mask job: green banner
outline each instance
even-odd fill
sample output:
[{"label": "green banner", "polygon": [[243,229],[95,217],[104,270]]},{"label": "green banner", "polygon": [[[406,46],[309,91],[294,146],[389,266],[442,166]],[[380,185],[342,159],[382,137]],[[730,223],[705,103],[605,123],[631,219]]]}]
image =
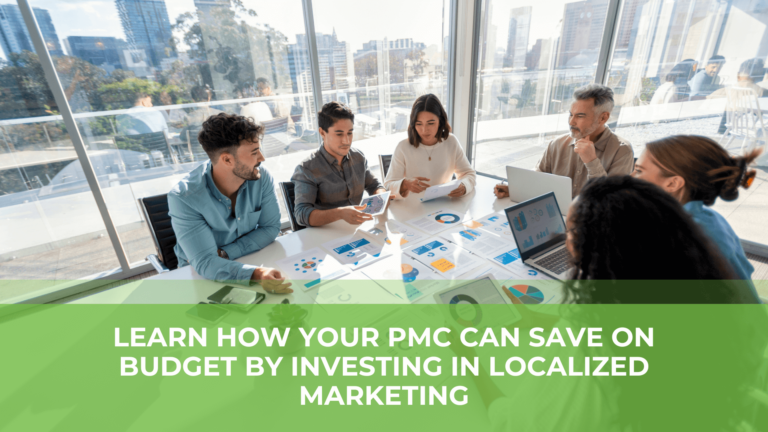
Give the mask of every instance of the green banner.
[{"label": "green banner", "polygon": [[[532,292],[526,304],[491,304],[449,299],[449,304],[367,304],[256,305],[249,309],[239,305],[0,305],[0,430],[5,431],[205,431],[241,428],[265,430],[510,430],[678,430],[725,430],[746,425],[763,431],[768,422],[765,400],[768,309],[763,305],[573,305],[537,304]],[[615,289],[647,289],[655,295],[666,290],[709,290],[706,283],[632,282]],[[144,282],[141,289],[185,290],[168,282]],[[349,292],[371,289],[360,281],[336,282]],[[451,288],[448,283],[431,289],[433,294]]]}]

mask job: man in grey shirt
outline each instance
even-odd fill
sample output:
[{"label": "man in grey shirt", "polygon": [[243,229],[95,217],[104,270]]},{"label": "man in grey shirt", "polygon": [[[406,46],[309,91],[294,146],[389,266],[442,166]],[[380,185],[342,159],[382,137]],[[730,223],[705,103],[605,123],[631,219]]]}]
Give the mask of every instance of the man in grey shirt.
[{"label": "man in grey shirt", "polygon": [[321,226],[342,219],[351,224],[361,224],[373,217],[361,211],[364,207],[358,205],[362,199],[364,190],[370,195],[386,192],[381,183],[369,170],[364,154],[358,150],[351,148],[353,133],[354,113],[345,105],[334,101],[324,105],[319,115],[319,132],[323,142],[319,149],[297,166],[292,177],[295,191],[295,216],[298,223],[304,226]]},{"label": "man in grey shirt", "polygon": [[[589,179],[613,175],[627,175],[632,172],[634,164],[633,148],[629,142],[614,134],[606,125],[614,105],[613,92],[610,88],[597,84],[590,84],[574,90],[574,101],[571,106],[569,124],[570,132],[551,141],[544,152],[540,161],[534,168],[537,171],[570,177],[572,181],[572,196],[576,197]],[[495,185],[494,192],[498,198],[509,197],[508,185]]]}]

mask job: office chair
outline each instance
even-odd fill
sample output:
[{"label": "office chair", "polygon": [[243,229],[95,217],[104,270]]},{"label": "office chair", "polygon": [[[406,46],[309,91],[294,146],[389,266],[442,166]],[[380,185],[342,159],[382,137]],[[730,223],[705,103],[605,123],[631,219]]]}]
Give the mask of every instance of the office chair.
[{"label": "office chair", "polygon": [[291,182],[280,182],[279,184],[281,192],[284,202],[286,210],[288,213],[292,231],[295,232],[307,228],[301,225],[297,222],[294,212],[295,206],[295,199],[294,184]]},{"label": "office chair", "polygon": [[147,256],[147,259],[159,273],[166,272],[178,268],[178,259],[174,251],[174,247],[177,243],[175,234],[172,227],[167,198],[167,194],[141,198],[138,201],[156,247],[157,253]]},{"label": "office chair", "polygon": [[389,155],[379,155],[380,169],[381,169],[382,177],[382,181],[385,179],[389,169],[391,162],[392,156],[391,154]]}]

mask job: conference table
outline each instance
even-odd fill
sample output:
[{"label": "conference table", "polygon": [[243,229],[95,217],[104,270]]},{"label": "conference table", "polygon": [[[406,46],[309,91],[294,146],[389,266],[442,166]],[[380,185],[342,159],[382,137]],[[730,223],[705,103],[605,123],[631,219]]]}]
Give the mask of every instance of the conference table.
[{"label": "conference table", "polygon": [[[379,226],[383,231],[388,219],[403,223],[442,209],[465,215],[466,219],[477,219],[502,210],[514,204],[509,198],[497,199],[493,192],[494,185],[500,182],[496,179],[478,175],[475,190],[460,198],[442,197],[423,203],[418,199],[424,195],[412,193],[405,199],[391,201],[386,211],[372,220],[360,225],[351,225],[342,220],[320,227],[310,227],[278,237],[272,244],[256,252],[237,259],[238,262],[257,266],[276,267],[277,261],[322,245],[326,242],[353,234],[358,230],[369,230]],[[195,304],[204,300],[224,285],[220,282],[206,280],[195,272],[190,265],[139,281],[100,292],[71,302],[81,304]],[[317,289],[307,291],[295,286],[292,294],[267,294],[263,304],[276,304],[288,299],[289,303],[310,304],[315,302]],[[264,293],[263,289],[257,285],[247,288]],[[385,296],[392,296],[384,288],[380,288]],[[359,270],[346,277],[355,278]],[[491,261],[487,261],[488,268],[495,265]],[[471,275],[477,268],[465,272]],[[433,300],[431,296],[423,301]],[[188,281],[183,283],[173,281]]]}]

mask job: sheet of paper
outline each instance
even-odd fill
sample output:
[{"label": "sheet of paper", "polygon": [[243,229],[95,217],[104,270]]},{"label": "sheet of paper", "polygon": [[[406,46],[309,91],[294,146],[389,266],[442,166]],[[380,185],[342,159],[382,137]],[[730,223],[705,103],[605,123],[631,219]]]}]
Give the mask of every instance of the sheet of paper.
[{"label": "sheet of paper", "polygon": [[412,246],[404,252],[416,259],[430,268],[435,270],[441,275],[450,279],[454,279],[472,270],[483,263],[482,259],[465,251],[461,248],[447,241],[440,239],[429,239]]},{"label": "sheet of paper", "polygon": [[391,220],[387,222],[387,227],[389,234],[384,241],[388,244],[393,244],[398,245],[404,248],[409,247],[413,244],[425,238],[424,234],[414,228],[398,222]]},{"label": "sheet of paper", "polygon": [[381,286],[393,295],[409,302],[414,302],[434,293],[442,287],[446,287],[446,279],[435,271],[410,257],[402,256],[393,256],[360,271],[366,276]]},{"label": "sheet of paper", "polygon": [[390,191],[385,192],[380,194],[367,197],[362,200],[360,204],[362,206],[366,206],[366,208],[360,211],[375,216],[381,215],[385,211],[390,195]]},{"label": "sheet of paper", "polygon": [[463,223],[466,225],[473,228],[478,228],[492,233],[498,235],[501,239],[515,244],[515,240],[509,225],[506,215],[502,212],[494,213],[479,219]]},{"label": "sheet of paper", "polygon": [[449,228],[454,227],[461,223],[463,216],[451,210],[440,210],[418,218],[407,221],[408,224],[425,232],[431,235],[433,235],[443,231]]},{"label": "sheet of paper", "polygon": [[308,290],[316,287],[326,282],[348,274],[350,271],[344,266],[327,253],[319,248],[312,248],[312,249],[277,261],[276,266],[282,270],[287,278],[303,289]]},{"label": "sheet of paper", "polygon": [[494,256],[489,259],[500,265],[505,267],[514,265],[513,263],[520,260],[520,254],[518,248],[509,248],[506,250],[498,251]]},{"label": "sheet of paper", "polygon": [[492,258],[496,256],[499,251],[509,248],[509,243],[503,240],[498,236],[488,231],[481,230],[477,228],[468,228],[465,225],[445,231],[439,236],[465,249],[484,258]]},{"label": "sheet of paper", "polygon": [[343,264],[348,265],[354,270],[375,262],[387,255],[383,250],[384,245],[377,243],[359,231],[351,236],[345,237],[327,242],[322,245],[336,260]]},{"label": "sheet of paper", "polygon": [[460,186],[460,180],[457,179],[444,184],[431,186],[424,191],[424,196],[420,198],[421,202],[429,201],[439,197],[447,195]]}]

